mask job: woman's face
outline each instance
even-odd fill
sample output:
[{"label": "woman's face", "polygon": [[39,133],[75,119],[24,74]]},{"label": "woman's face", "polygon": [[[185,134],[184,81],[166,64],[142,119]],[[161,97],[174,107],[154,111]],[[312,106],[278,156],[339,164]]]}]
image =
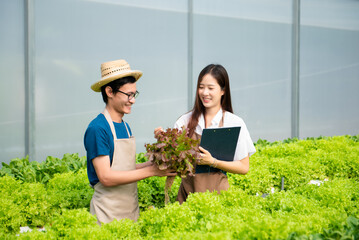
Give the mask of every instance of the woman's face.
[{"label": "woman's face", "polygon": [[223,94],[224,96],[224,90],[222,90],[216,79],[210,74],[205,74],[200,83],[198,91],[199,97],[206,109],[207,108],[220,108],[221,104],[221,98]]}]

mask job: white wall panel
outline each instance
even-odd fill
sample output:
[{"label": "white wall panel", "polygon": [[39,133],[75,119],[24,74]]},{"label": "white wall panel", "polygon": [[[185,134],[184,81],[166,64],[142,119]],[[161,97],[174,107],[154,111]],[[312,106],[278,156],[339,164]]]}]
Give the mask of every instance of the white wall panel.
[{"label": "white wall panel", "polygon": [[[234,112],[245,120],[254,141],[260,138],[272,141],[288,138],[291,134],[292,1],[278,0],[193,0],[192,36],[188,31],[189,0],[32,0],[34,23],[32,35],[35,43],[33,68],[35,87],[35,123],[34,133],[37,161],[44,161],[48,155],[59,157],[66,153],[78,153],[84,156],[83,136],[88,124],[104,107],[101,95],[90,90],[90,85],[100,79],[100,63],[123,58],[129,62],[132,68],[142,70],[144,74],[137,85],[140,94],[131,114],[125,117],[130,124],[137,140],[137,152],[143,152],[145,143],[154,142],[153,129],[158,126],[171,127],[179,116],[189,110],[193,96],[189,96],[189,89],[195,92],[198,74],[209,63],[220,63],[226,68],[230,77]],[[300,55],[300,138],[348,134],[355,135],[359,133],[359,40],[359,2],[354,0],[301,0]],[[1,0],[0,5],[0,162],[8,162],[13,158],[25,156],[25,120],[25,44],[25,2],[18,0]],[[193,53],[189,52],[189,41],[193,38]],[[189,86],[188,76],[192,71],[193,84]],[[189,64],[190,55],[193,59],[193,65]]]},{"label": "white wall panel", "polygon": [[319,0],[313,1],[307,0],[303,0],[301,8],[301,28],[300,79],[300,138],[310,137],[340,135],[348,134],[353,135],[359,134],[359,43],[359,2],[351,0],[340,1],[328,0]]},{"label": "white wall panel", "polygon": [[24,48],[25,44],[24,39],[24,10],[23,1],[17,0],[4,0],[0,2],[0,113],[0,162],[9,162],[11,158],[25,157],[25,126],[24,122],[25,116],[25,81]]},{"label": "white wall panel", "polygon": [[226,1],[226,5],[221,0],[211,0],[209,1],[195,1],[194,10],[194,79],[196,79],[200,71],[209,63],[217,63],[222,65],[227,69],[230,79],[232,94],[232,102],[234,113],[243,118],[254,141],[259,138],[271,140],[279,140],[290,137],[290,112],[291,42],[291,3],[286,1]]}]

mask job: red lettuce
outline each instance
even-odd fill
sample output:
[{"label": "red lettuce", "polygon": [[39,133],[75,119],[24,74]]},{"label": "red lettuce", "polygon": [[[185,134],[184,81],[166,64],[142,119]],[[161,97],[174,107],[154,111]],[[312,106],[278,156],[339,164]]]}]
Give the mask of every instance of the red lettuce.
[{"label": "red lettuce", "polygon": [[[170,169],[176,171],[178,176],[184,178],[188,175],[193,176],[195,173],[196,160],[200,157],[198,148],[199,140],[192,139],[188,135],[188,129],[183,127],[182,130],[168,128],[168,129],[157,134],[156,135],[157,142],[152,144],[145,144],[146,149],[147,153],[145,154],[149,161],[153,162],[162,170]],[[168,193],[173,182],[175,177],[167,177],[166,181],[165,194],[165,203],[167,204],[169,201]]]}]

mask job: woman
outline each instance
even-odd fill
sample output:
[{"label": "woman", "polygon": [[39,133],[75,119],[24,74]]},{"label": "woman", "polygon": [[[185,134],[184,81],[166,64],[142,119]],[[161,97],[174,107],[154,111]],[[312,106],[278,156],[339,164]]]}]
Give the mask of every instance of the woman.
[{"label": "woman", "polygon": [[[246,174],[249,169],[249,157],[256,151],[244,121],[239,117],[233,114],[231,101],[229,79],[226,69],[220,65],[210,64],[201,71],[198,78],[195,103],[193,109],[189,112],[181,116],[175,123],[175,128],[181,129],[185,125],[189,130],[189,134],[192,138],[199,139],[204,128],[233,127],[241,126],[241,129],[234,157],[234,161],[224,161],[220,159],[215,159],[207,150],[200,147],[201,157],[196,168],[196,173],[194,177],[188,176],[182,180],[177,199],[181,204],[185,201],[189,193],[193,192],[218,191],[227,190],[229,185],[226,172],[238,174]],[[158,127],[155,132],[162,130]]]}]

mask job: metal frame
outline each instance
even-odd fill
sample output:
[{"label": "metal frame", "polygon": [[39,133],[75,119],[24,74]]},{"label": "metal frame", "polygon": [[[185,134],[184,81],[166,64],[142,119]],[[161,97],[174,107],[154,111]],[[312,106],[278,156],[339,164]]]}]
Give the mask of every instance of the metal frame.
[{"label": "metal frame", "polygon": [[24,11],[25,40],[24,38],[25,51],[24,55],[25,55],[24,61],[25,69],[25,130],[25,154],[29,156],[29,160],[36,160],[35,141],[35,76],[35,66],[34,61],[35,45],[34,41],[35,37],[34,32],[34,0],[24,0]]},{"label": "metal frame", "polygon": [[188,109],[191,109],[193,106],[193,102],[194,98],[193,93],[194,93],[193,88],[193,0],[188,0]]},{"label": "metal frame", "polygon": [[299,100],[300,82],[300,0],[293,0],[293,5],[292,12],[293,16],[292,31],[292,64],[291,99],[291,136],[292,138],[296,137],[299,138],[299,112],[300,114],[299,104],[300,98]]}]

